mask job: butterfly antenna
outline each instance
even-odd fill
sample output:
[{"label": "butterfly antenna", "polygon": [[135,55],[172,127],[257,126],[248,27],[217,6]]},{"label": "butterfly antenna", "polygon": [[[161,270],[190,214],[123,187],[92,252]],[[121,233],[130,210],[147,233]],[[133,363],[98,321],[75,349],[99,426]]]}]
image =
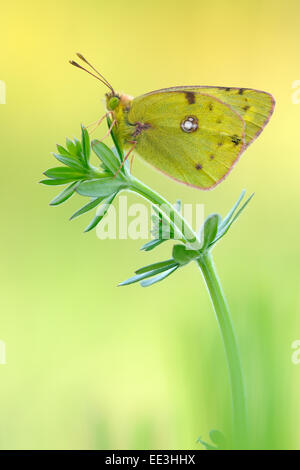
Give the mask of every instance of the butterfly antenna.
[{"label": "butterfly antenna", "polygon": [[99,76],[106,84],[112,91],[114,94],[114,92],[113,88],[105,77],[89,62],[82,54],[78,53],[75,54],[84,62],[91,67],[91,69],[99,75]]},{"label": "butterfly antenna", "polygon": [[88,70],[80,65],[76,62],[72,60],[73,61],[69,61],[70,64],[86,72],[101,82],[106,86],[112,91],[113,95],[115,95],[115,93],[112,87],[105,81],[100,78],[99,77]]}]

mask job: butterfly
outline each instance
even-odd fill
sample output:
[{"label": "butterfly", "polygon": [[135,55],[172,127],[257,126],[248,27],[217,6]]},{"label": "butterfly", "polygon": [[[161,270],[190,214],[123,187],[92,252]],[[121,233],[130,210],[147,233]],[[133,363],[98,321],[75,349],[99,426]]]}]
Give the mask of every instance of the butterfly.
[{"label": "butterfly", "polygon": [[70,61],[71,64],[84,70],[105,84],[111,90],[106,95],[107,112],[99,122],[110,114],[112,123],[109,132],[114,128],[114,134],[122,148],[127,153],[124,160],[133,152],[162,172],[179,182],[203,190],[212,189],[228,175],[246,148],[257,138],[271,118],[275,105],[275,100],[271,94],[263,91],[247,88],[203,86],[181,86],[161,89],[133,98],[127,95],[116,93],[110,83],[78,52],[78,57],[92,68],[94,74],[74,61]]}]

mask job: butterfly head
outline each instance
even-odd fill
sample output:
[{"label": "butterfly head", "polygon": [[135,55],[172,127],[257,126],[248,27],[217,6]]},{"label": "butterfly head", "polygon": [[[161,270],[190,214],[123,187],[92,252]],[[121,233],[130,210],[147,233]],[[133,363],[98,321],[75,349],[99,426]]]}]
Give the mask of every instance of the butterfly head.
[{"label": "butterfly head", "polygon": [[117,93],[107,93],[106,96],[106,106],[108,110],[108,111],[112,111],[116,110],[119,106],[125,109],[129,109],[130,105],[131,100],[132,101],[133,97],[122,93],[121,94]]}]

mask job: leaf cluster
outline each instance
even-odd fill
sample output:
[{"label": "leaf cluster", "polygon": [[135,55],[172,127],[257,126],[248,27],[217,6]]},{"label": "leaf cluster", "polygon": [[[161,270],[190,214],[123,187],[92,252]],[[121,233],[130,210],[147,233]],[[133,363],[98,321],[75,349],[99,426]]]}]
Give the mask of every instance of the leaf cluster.
[{"label": "leaf cluster", "polygon": [[[241,203],[245,195],[244,189],[239,198],[227,214],[223,219],[219,214],[211,214],[206,218],[200,231],[201,247],[199,250],[192,250],[182,243],[173,245],[172,258],[161,262],[146,266],[137,270],[134,276],[119,284],[122,286],[140,282],[142,287],[147,287],[163,280],[180,268],[197,259],[202,256],[206,252],[212,249],[216,244],[228,231],[246,207],[252,198],[253,194],[241,205]],[[158,210],[154,217],[154,239],[142,246],[141,250],[150,251],[169,239],[174,239],[174,231],[172,226],[168,226],[167,220]],[[166,237],[167,227],[170,234],[169,238]],[[175,207],[180,208],[180,203],[177,202]]]},{"label": "leaf cluster", "polygon": [[[128,167],[122,164],[122,157],[118,151],[109,149],[104,143],[98,140],[94,140],[90,143],[90,138],[87,129],[81,125],[81,141],[75,138],[74,140],[66,139],[66,146],[57,145],[57,152],[53,154],[56,159],[64,165],[49,169],[43,174],[48,178],[40,182],[45,185],[67,185],[65,189],[56,196],[49,204],[53,206],[57,206],[65,202],[76,192],[79,194],[90,198],[89,202],[74,213],[70,218],[70,221],[94,209],[99,206],[96,215],[85,229],[86,233],[96,227],[104,217],[117,194],[122,190],[128,188]],[[91,155],[91,149],[100,162],[97,167],[93,166],[90,161]]]}]

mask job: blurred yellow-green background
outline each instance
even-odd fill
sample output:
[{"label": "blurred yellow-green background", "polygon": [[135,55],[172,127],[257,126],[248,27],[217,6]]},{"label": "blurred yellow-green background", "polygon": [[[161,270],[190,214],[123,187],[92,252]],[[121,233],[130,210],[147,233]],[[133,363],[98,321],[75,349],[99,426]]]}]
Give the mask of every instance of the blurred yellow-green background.
[{"label": "blurred yellow-green background", "polygon": [[[84,202],[78,195],[57,209],[47,205],[58,190],[37,185],[43,171],[56,164],[50,153],[67,136],[79,136],[80,122],[89,123],[102,116],[105,87],[69,65],[67,61],[80,51],[96,64],[117,90],[136,96],[145,92],[174,85],[211,85],[249,87],[270,91],[278,101],[273,118],[260,137],[247,151],[228,179],[211,192],[202,192],[176,184],[135,158],[134,173],[169,199],[205,204],[205,212],[226,212],[244,187],[256,196],[231,232],[215,250],[215,261],[231,308],[245,371],[254,448],[300,448],[299,405],[300,367],[291,362],[292,342],[300,338],[299,239],[300,104],[292,104],[292,83],[300,78],[299,46],[300,42],[300,6],[297,0],[201,1],[140,1],[64,0],[60,2],[18,1],[1,5],[1,41],[0,76],[7,86],[6,105],[0,105],[1,205],[1,293],[0,339],[6,343],[7,365],[0,365],[0,449],[201,449],[195,440],[200,436],[207,440],[210,428],[230,432],[231,408],[226,364],[217,324],[199,271],[192,265],[152,288],[143,289],[137,285],[126,288],[115,288],[118,282],[130,276],[135,268],[170,256],[170,245],[166,244],[151,254],[139,252],[142,241],[120,240],[100,241],[94,232],[83,234],[91,215],[69,222],[68,217]],[[104,135],[105,125],[97,134]]]}]

